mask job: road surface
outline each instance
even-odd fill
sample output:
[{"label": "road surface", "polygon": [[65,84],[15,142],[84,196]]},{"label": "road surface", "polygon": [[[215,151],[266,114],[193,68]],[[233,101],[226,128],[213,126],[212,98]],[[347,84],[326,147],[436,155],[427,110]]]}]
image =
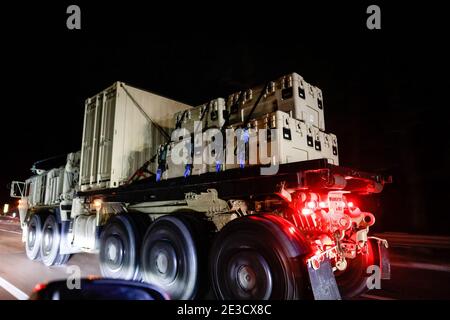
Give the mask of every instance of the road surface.
[{"label": "road surface", "polygon": [[[358,299],[392,300],[403,299],[450,299],[450,241],[446,238],[427,238],[398,234],[387,234],[386,237],[391,240],[390,254],[391,258],[391,280],[382,282],[382,290],[373,290]],[[98,255],[82,254],[73,255],[67,266],[46,267],[39,262],[27,260],[21,238],[20,228],[16,220],[0,218],[0,299],[26,299],[32,291],[36,284],[59,279],[67,279],[68,275],[67,268],[73,265],[79,266],[83,277],[92,275],[99,276]]]},{"label": "road surface", "polygon": [[31,261],[26,258],[24,246],[21,240],[20,228],[16,220],[8,219],[0,219],[0,300],[5,299],[25,299],[29,296],[36,284],[49,281],[65,279],[69,276],[68,267],[75,265],[80,267],[81,277],[94,276],[100,276],[100,271],[98,265],[98,256],[90,254],[78,254],[73,256],[70,260],[67,266],[47,267],[37,261]]}]

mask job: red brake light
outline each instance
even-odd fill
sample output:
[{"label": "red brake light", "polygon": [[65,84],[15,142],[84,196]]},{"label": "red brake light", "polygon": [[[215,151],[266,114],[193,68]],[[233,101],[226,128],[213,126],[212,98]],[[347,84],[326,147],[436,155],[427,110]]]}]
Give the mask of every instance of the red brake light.
[{"label": "red brake light", "polygon": [[314,210],[316,207],[316,202],[314,201],[309,201],[307,204],[308,208]]}]

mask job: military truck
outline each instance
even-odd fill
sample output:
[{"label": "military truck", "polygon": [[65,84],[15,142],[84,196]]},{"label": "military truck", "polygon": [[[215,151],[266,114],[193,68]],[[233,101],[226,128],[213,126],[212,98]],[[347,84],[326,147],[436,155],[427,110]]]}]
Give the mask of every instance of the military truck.
[{"label": "military truck", "polygon": [[355,297],[368,289],[369,267],[376,267],[382,278],[389,278],[386,240],[369,236],[369,229],[375,222],[375,215],[363,209],[364,197],[381,192],[390,177],[339,165],[337,136],[325,130],[323,92],[294,72],[272,81],[194,107],[118,82],[86,100],[81,151],[69,153],[57,167],[46,169],[42,161],[33,166],[34,175],[25,181],[12,182],[11,196],[18,197],[20,217],[27,257],[49,266],[65,264],[71,255],[82,252],[98,254],[103,277],[144,281],[161,287],[174,299],[195,299],[212,292],[218,299],[337,299]]}]

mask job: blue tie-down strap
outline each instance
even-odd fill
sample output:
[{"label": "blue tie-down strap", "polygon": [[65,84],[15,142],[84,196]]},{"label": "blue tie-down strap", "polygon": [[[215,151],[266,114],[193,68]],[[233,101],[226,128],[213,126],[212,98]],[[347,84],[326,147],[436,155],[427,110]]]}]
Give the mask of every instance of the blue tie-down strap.
[{"label": "blue tie-down strap", "polygon": [[161,179],[162,171],[161,169],[157,169],[156,174],[156,181],[160,181]]},{"label": "blue tie-down strap", "polygon": [[221,170],[221,164],[218,160],[216,163],[216,172],[220,172]]},{"label": "blue tie-down strap", "polygon": [[245,167],[245,159],[246,145],[248,144],[249,140],[249,133],[247,129],[244,129],[242,134],[241,135],[241,139],[243,140],[244,150],[238,154],[239,165],[241,169]]},{"label": "blue tie-down strap", "polygon": [[190,176],[191,172],[191,165],[189,164],[187,164],[185,168],[184,176],[185,178],[189,176]]},{"label": "blue tie-down strap", "polygon": [[341,300],[341,297],[331,265],[330,260],[326,258],[320,262],[320,266],[314,268],[309,262],[307,267],[314,298],[316,300]]},{"label": "blue tie-down strap", "polygon": [[247,144],[249,141],[249,133],[247,129],[246,128],[243,132],[243,135],[242,136],[245,144]]},{"label": "blue tie-down strap", "polygon": [[238,155],[239,166],[241,169],[245,167],[245,150],[244,152],[240,152]]}]

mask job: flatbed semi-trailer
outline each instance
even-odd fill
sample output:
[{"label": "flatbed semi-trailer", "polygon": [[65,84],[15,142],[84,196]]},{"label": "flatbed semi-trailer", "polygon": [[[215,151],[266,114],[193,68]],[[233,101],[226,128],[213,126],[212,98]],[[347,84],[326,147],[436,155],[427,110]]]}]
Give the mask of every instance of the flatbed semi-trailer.
[{"label": "flatbed semi-trailer", "polygon": [[[12,182],[11,195],[19,198],[19,210],[27,257],[49,265],[65,264],[73,253],[84,252],[99,254],[102,274],[106,277],[145,281],[159,286],[175,299],[190,299],[203,296],[210,288],[219,299],[294,299],[311,298],[322,299],[354,297],[370,288],[371,271],[375,266],[380,277],[389,278],[389,266],[386,257],[387,241],[369,236],[369,229],[375,222],[375,216],[362,208],[361,197],[380,192],[391,177],[331,164],[338,162],[336,136],[324,132],[322,91],[311,86],[305,91],[302,77],[297,77],[295,90],[286,91],[293,82],[287,77],[257,90],[258,98],[248,90],[229,105],[217,100],[195,108],[119,83],[86,100],[82,151],[69,154],[66,162],[51,170],[34,169],[35,175],[24,182]],[[261,100],[269,114],[241,126],[258,130],[272,130],[271,141],[283,144],[283,155],[272,175],[264,174],[265,165],[241,162],[224,169],[222,165],[192,167],[161,163],[161,151],[191,140],[190,136],[168,141],[171,132],[182,126],[191,126],[195,116],[208,124],[225,126],[236,108],[249,118]],[[297,90],[299,97],[292,101],[298,118],[306,117],[302,110],[308,109],[308,118],[297,120],[285,112],[289,107],[288,101]],[[283,99],[284,112],[269,109]],[[314,120],[315,109],[322,110],[320,122]],[[170,112],[177,112],[175,124],[168,121]],[[319,93],[317,100],[304,95]],[[216,121],[218,112],[223,112],[223,119]],[[308,106],[302,103],[308,97]],[[234,131],[238,125],[231,124]]]}]

